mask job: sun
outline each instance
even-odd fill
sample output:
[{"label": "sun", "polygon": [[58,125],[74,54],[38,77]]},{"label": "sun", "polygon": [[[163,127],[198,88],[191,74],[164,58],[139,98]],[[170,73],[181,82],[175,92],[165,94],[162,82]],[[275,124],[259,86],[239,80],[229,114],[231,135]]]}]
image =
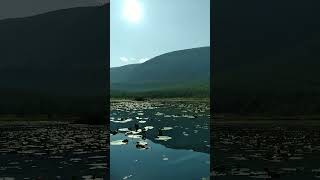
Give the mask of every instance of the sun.
[{"label": "sun", "polygon": [[137,1],[139,0],[125,0],[124,3],[123,14],[124,18],[130,22],[135,23],[137,23],[141,21],[142,15],[142,11],[141,4]]}]

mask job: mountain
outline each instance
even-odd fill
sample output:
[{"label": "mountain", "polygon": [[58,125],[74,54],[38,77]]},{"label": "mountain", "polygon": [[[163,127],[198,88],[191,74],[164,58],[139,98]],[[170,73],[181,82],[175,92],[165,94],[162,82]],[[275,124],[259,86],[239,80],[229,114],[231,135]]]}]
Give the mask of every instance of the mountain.
[{"label": "mountain", "polygon": [[162,92],[168,95],[168,93],[175,93],[179,96],[185,93],[186,90],[191,91],[196,90],[200,91],[198,95],[202,93],[209,94],[210,66],[210,47],[202,47],[200,48],[196,48],[176,51],[160,55],[149,60],[141,64],[135,64],[112,68],[110,70],[110,80],[111,90],[114,96],[117,92],[130,93],[136,93],[137,94],[142,93],[147,94],[159,92],[159,97]]},{"label": "mountain", "polygon": [[215,50],[213,68],[214,83],[213,84],[214,112],[219,113],[246,114],[293,115],[310,114],[319,114],[320,92],[320,84],[318,67],[320,67],[320,32],[320,23],[317,19],[320,17],[320,13],[317,8],[320,4],[319,2],[307,0],[302,3],[296,0],[290,1],[278,1],[274,0],[259,2],[253,0],[243,1],[230,0],[217,2],[212,6],[219,7],[214,10],[215,14],[214,20],[215,24]]},{"label": "mountain", "polygon": [[1,100],[0,105],[0,113],[99,113],[104,112],[105,104],[107,81],[107,71],[109,55],[109,4],[97,7],[81,7],[55,11],[30,17],[0,20],[0,60],[0,96]]},{"label": "mountain", "polygon": [[0,19],[14,18],[18,18],[37,15],[37,14],[41,14],[56,10],[67,9],[78,7],[99,6],[104,4],[109,3],[109,0],[53,0],[55,1],[49,0],[30,0],[26,1],[16,0],[1,0],[0,7]]}]

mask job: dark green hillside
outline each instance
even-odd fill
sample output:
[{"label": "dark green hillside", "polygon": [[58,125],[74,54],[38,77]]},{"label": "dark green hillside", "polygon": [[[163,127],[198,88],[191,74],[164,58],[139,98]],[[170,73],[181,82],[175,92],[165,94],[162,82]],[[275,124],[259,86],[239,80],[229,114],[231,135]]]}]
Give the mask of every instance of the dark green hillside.
[{"label": "dark green hillside", "polygon": [[105,91],[107,84],[107,71],[106,69],[109,57],[109,4],[99,7],[86,7],[61,10],[24,18],[10,19],[0,21],[0,91],[0,113],[20,113],[22,109],[29,113],[41,113],[45,112],[52,113],[102,113],[104,110],[104,105],[106,96]]},{"label": "dark green hillside", "polygon": [[121,94],[131,95],[136,94],[148,96],[186,96],[190,95],[195,96],[208,96],[209,92],[210,68],[210,47],[203,47],[201,48],[197,48],[177,51],[163,54],[141,64],[136,64],[113,68],[110,69],[111,87],[111,95],[113,96]]},{"label": "dark green hillside", "polygon": [[[215,6],[220,7],[216,10],[215,25],[216,27],[214,36],[216,42],[216,46],[213,67],[214,82],[213,86],[214,108],[217,113],[254,114],[282,114],[286,115],[309,114],[319,114],[320,110],[320,71],[318,70],[320,66],[320,30],[320,24],[318,20],[320,13],[317,8],[320,4],[319,2],[313,1],[279,1],[274,0],[261,2],[251,0],[245,1],[228,0],[224,1],[216,2]],[[224,12],[233,12],[230,14],[222,13]]]}]

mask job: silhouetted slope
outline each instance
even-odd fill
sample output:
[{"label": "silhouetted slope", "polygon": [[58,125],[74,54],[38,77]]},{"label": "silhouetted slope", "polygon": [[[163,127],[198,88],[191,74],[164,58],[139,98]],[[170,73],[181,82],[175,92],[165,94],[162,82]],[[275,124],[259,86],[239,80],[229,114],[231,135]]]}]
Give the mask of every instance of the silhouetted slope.
[{"label": "silhouetted slope", "polygon": [[255,113],[297,115],[298,114],[319,114],[320,92],[320,82],[318,78],[320,74],[318,70],[320,66],[320,55],[319,51],[320,47],[320,23],[317,19],[320,17],[320,13],[317,8],[320,4],[318,1],[278,1],[274,0],[261,2],[251,0],[245,1],[228,0],[226,1],[217,2],[212,6],[219,7],[214,10],[216,15],[214,20],[215,24],[215,51],[213,67],[214,81],[213,87],[214,107],[216,113],[239,113],[250,114]]},{"label": "silhouetted slope", "polygon": [[151,59],[141,64],[126,65],[121,67],[111,68],[110,72],[111,84],[111,90],[115,91],[134,92],[159,91],[165,91],[170,92],[183,91],[186,89],[191,88],[195,89],[199,87],[205,87],[204,91],[208,91],[210,76],[210,47],[201,47],[203,48],[198,48],[176,51],[164,54]]},{"label": "silhouetted slope", "polygon": [[0,57],[1,61],[0,68],[0,93],[1,99],[0,106],[6,108],[1,108],[0,113],[19,113],[22,109],[27,112],[32,113],[46,112],[53,113],[102,113],[104,106],[104,98],[106,97],[107,75],[106,66],[109,60],[109,4],[99,7],[89,7],[75,8],[51,12],[31,17],[5,20],[0,21]]}]

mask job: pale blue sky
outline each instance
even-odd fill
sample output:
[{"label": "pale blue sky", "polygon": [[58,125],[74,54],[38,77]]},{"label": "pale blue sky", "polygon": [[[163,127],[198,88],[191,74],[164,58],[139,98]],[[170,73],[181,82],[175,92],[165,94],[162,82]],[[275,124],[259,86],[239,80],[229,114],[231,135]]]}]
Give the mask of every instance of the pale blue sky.
[{"label": "pale blue sky", "polygon": [[131,0],[111,0],[110,3],[110,26],[111,30],[110,34],[111,38],[110,45],[110,66],[115,67],[129,64],[142,62],[148,59],[159,55],[165,53],[177,50],[186,49],[197,47],[210,46],[210,0],[132,0],[139,3],[142,14],[139,22],[135,23],[128,21],[128,18],[124,18],[123,11],[125,2]]}]

